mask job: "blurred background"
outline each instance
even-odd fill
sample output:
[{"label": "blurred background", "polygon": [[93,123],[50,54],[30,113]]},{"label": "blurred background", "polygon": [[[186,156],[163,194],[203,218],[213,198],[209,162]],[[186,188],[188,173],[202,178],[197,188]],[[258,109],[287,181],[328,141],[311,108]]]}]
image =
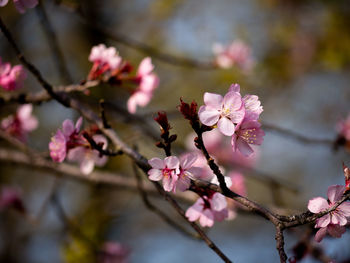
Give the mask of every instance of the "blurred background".
[{"label": "blurred background", "polygon": [[[123,114],[129,93],[123,87],[103,85],[91,88],[91,96],[79,95],[82,99],[97,108],[99,99],[103,98],[116,107],[106,110],[113,127],[126,142],[137,147],[147,158],[164,156],[163,152],[154,146],[154,137],[159,135],[157,125],[151,118],[158,110],[168,111],[173,133],[178,134],[175,151],[181,154],[186,146],[186,138],[191,132],[190,126],[176,110],[180,96],[187,102],[194,100],[202,106],[204,91],[225,94],[232,82],[241,84],[241,94],[258,94],[264,108],[261,118],[266,135],[257,155],[254,171],[245,171],[248,197],[270,207],[281,209],[282,213],[301,212],[306,210],[308,200],[316,196],[326,197],[328,185],[343,184],[342,160],[350,166],[349,154],[343,149],[334,150],[331,142],[337,138],[336,124],[350,112],[350,3],[345,0],[334,1],[308,0],[249,0],[243,1],[221,0],[185,0],[54,1],[46,0],[43,4],[67,66],[67,70],[58,70],[57,59],[52,52],[52,44],[46,35],[45,19],[39,8],[30,9],[23,15],[18,14],[12,2],[0,9],[0,15],[13,34],[26,57],[38,67],[46,78],[54,85],[77,83],[85,80],[92,64],[87,60],[92,46],[102,43],[116,47],[122,57],[136,67],[144,57],[150,56],[160,79],[160,84],[148,106],[139,110],[134,120]],[[65,179],[57,179],[47,172],[2,162],[0,168],[0,186],[14,186],[20,188],[26,210],[34,216],[38,215],[53,191],[56,201],[47,204],[39,219],[33,222],[21,214],[11,210],[0,211],[0,262],[97,262],[92,254],[90,241],[102,245],[108,241],[120,242],[129,250],[128,262],[220,262],[219,258],[201,241],[192,240],[171,228],[143,205],[139,192]],[[234,262],[280,262],[275,248],[274,227],[262,218],[246,213],[239,214],[235,220],[216,223],[208,234]],[[66,118],[76,120],[79,116],[74,112],[52,101],[34,107],[34,112],[39,120],[39,128],[30,134],[28,144],[36,150],[47,153],[49,140]],[[215,42],[229,44],[235,40],[241,40],[251,47],[256,66],[249,72],[243,72],[238,68],[220,69],[210,66],[214,58],[212,47]],[[341,239],[326,238],[320,245],[328,255],[340,262],[349,262],[350,254],[348,247],[350,236],[348,231]],[[133,178],[133,172],[130,160],[122,155],[109,160],[107,166],[96,169],[107,170]],[[0,34],[0,56],[14,65],[19,63],[4,36]],[[293,247],[300,238],[303,228],[286,232],[286,253],[291,256]],[[273,127],[278,127],[310,138],[331,141],[324,143],[307,143]],[[153,196],[152,201],[179,222],[183,222],[167,203]],[[30,92],[40,91],[41,87],[29,73],[23,90]],[[1,119],[15,111],[17,105],[1,106]],[[61,217],[67,218],[80,228],[78,232],[68,226]],[[320,262],[308,255],[302,262]],[[184,209],[191,204],[181,203]]]}]

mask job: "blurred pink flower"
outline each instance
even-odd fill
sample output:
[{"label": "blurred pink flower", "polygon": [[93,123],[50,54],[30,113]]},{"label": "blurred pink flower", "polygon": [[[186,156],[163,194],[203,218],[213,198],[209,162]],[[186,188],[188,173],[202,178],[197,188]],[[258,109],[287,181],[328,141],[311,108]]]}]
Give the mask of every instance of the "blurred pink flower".
[{"label": "blurred pink flower", "polygon": [[349,114],[346,119],[342,120],[337,123],[336,128],[339,134],[340,135],[346,139],[348,141],[350,141],[350,114]]},{"label": "blurred pink flower", "polygon": [[[38,3],[38,0],[13,0],[15,6],[19,13],[24,13],[26,10],[27,9],[35,7]],[[5,6],[8,2],[8,0],[0,0],[0,7]]]},{"label": "blurred pink flower", "polygon": [[133,114],[137,111],[137,106],[143,107],[147,105],[150,101],[152,99],[154,90],[158,87],[159,83],[159,77],[154,73],[152,73],[154,66],[151,61],[151,57],[145,57],[141,62],[139,66],[135,80],[139,84],[138,88],[134,91],[130,97],[127,102],[127,107],[129,112]]},{"label": "blurred pink flower", "polygon": [[117,242],[111,241],[109,241],[104,243],[101,249],[101,253],[99,257],[98,263],[126,263],[128,262],[128,258],[130,251],[128,248],[121,244]]},{"label": "blurred pink flower", "polygon": [[68,151],[73,148],[77,146],[84,145],[86,141],[80,134],[80,129],[83,120],[81,116],[77,121],[75,125],[71,120],[67,119],[63,122],[62,127],[62,132],[59,128],[55,135],[51,138],[51,142],[49,143],[50,155],[52,159],[56,162],[63,162],[66,157]]},{"label": "blurred pink flower", "polygon": [[231,67],[236,66],[242,70],[247,72],[251,70],[255,64],[251,54],[251,48],[240,40],[235,40],[231,44],[227,46],[223,46],[222,44],[216,43],[213,46],[213,51],[216,56],[215,60],[217,65],[222,68],[226,69]]},{"label": "blurred pink flower", "polygon": [[90,71],[88,78],[89,79],[91,80],[99,78],[102,74],[115,70],[121,65],[122,61],[122,59],[119,55],[117,51],[114,47],[110,47],[108,48],[103,44],[99,44],[98,46],[94,46],[91,50],[91,52],[89,56],[89,61],[90,61],[94,63],[92,68]]},{"label": "blurred pink flower", "polygon": [[[350,217],[350,202],[345,202],[340,205],[333,211],[317,219],[316,222],[315,228],[320,228],[316,234],[315,238],[317,242],[320,242],[326,234],[327,232],[334,237],[340,237],[345,231],[345,226],[349,220],[346,218]],[[343,194],[345,190],[345,186],[339,185],[333,185],[329,187],[327,192],[328,200],[321,197],[317,197],[310,200],[309,199],[308,208],[312,213],[318,213],[333,207],[336,202],[341,199]]]},{"label": "blurred pink flower", "polygon": [[195,204],[188,208],[186,212],[186,216],[189,221],[193,222],[199,220],[200,225],[203,227],[212,227],[215,221],[223,221],[228,215],[227,204],[225,196],[219,193],[211,193],[213,194],[201,196],[195,203]]},{"label": "blurred pink flower", "polygon": [[[97,150],[93,149],[91,149],[90,145],[86,146],[78,146],[70,150],[69,150],[67,158],[70,161],[75,161],[80,163],[80,171],[84,174],[90,174],[93,170],[95,166],[100,166],[100,167],[105,165],[108,159],[108,157],[104,155],[102,157],[101,155]],[[95,135],[91,138],[98,144],[102,144],[103,146],[102,147],[104,150],[107,149],[108,143],[107,139],[102,135]]]},{"label": "blurred pink flower", "polygon": [[[248,95],[250,94],[243,96],[243,101],[245,110],[245,114],[244,119],[247,120],[253,120],[258,121],[259,117],[263,110],[263,108],[259,99],[258,96],[254,95]],[[232,91],[240,93],[240,85],[238,84],[232,84],[228,92]]]},{"label": "blurred pink flower", "polygon": [[18,188],[6,186],[7,187],[2,188],[0,194],[0,211],[7,209],[12,208],[19,211],[20,212],[25,212],[25,208],[22,199],[21,194]]},{"label": "blurred pink flower", "polygon": [[19,107],[15,115],[11,115],[7,117],[1,121],[1,128],[11,135],[16,137],[17,138],[22,141],[26,141],[29,132],[30,132],[36,129],[38,125],[38,121],[37,118],[32,115],[32,112],[33,108],[32,104],[26,104]]},{"label": "blurred pink flower", "polygon": [[2,86],[5,90],[10,91],[22,88],[24,79],[27,77],[26,73],[21,65],[17,65],[11,68],[10,64],[8,63],[2,63],[1,58],[0,59],[0,86]]},{"label": "blurred pink flower", "polygon": [[253,150],[249,144],[260,145],[263,141],[263,137],[265,134],[263,130],[261,129],[261,125],[258,121],[246,120],[248,121],[243,121],[239,128],[232,137],[231,141],[232,147],[234,151],[239,151],[245,156],[250,156],[253,152]]},{"label": "blurred pink flower", "polygon": [[210,126],[217,125],[221,133],[227,136],[230,136],[234,134],[236,126],[240,124],[243,120],[245,114],[245,110],[243,102],[241,96],[238,92],[229,92],[223,97],[218,94],[210,93],[206,92],[204,95],[204,100],[205,106],[200,106],[198,113],[200,121],[205,125]]}]

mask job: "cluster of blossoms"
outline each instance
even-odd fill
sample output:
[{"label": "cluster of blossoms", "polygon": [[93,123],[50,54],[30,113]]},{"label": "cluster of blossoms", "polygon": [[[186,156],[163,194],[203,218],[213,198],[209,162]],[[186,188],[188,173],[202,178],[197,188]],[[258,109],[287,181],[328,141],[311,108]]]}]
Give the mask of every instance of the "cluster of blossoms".
[{"label": "cluster of blossoms", "polygon": [[19,89],[23,86],[23,82],[26,77],[26,73],[21,65],[18,65],[11,67],[10,63],[3,63],[0,57],[0,86],[4,89],[8,91],[12,91],[18,89]]},{"label": "cluster of blossoms", "polygon": [[20,106],[17,110],[16,114],[7,117],[1,121],[1,129],[13,136],[24,142],[27,140],[28,133],[34,130],[38,127],[38,121],[36,117],[32,115],[33,106],[30,104],[27,104]]},{"label": "cluster of blossoms", "polygon": [[204,95],[204,101],[205,105],[200,107],[198,114],[200,120],[204,125],[218,128],[221,133],[227,136],[232,136],[231,143],[234,151],[240,151],[245,157],[250,155],[254,152],[250,145],[261,145],[265,134],[261,128],[261,125],[258,121],[260,115],[263,109],[257,95],[245,95],[242,99],[240,92],[240,86],[237,84],[232,84],[227,94],[223,98],[221,95],[207,92]]},{"label": "cluster of blossoms", "polygon": [[88,77],[89,80],[101,79],[105,81],[108,81],[113,84],[122,84],[124,81],[138,86],[133,91],[127,102],[127,108],[130,113],[134,114],[137,110],[137,106],[143,107],[148,104],[153,96],[153,92],[159,86],[159,77],[153,72],[154,66],[152,63],[151,58],[147,57],[142,60],[135,75],[131,76],[132,67],[128,62],[123,60],[119,55],[116,49],[113,47],[106,48],[105,44],[100,44],[100,45],[93,47],[90,54],[89,59],[93,64]]},{"label": "cluster of blossoms", "polygon": [[[82,123],[82,118],[81,116],[75,124],[70,120],[65,120],[62,125],[62,130],[58,129],[55,135],[51,138],[51,142],[49,144],[50,155],[54,162],[63,162],[66,158],[70,161],[74,161],[80,163],[80,169],[83,174],[88,174],[92,172],[95,165],[102,166],[106,163],[108,159],[105,155],[101,156],[99,152],[91,147],[90,143],[87,140],[83,135],[84,131],[80,131]],[[103,135],[95,134],[90,137],[97,143],[101,145],[104,150],[107,148],[108,144],[107,139]],[[93,131],[91,132],[95,133],[98,131]]]},{"label": "cluster of blossoms", "polygon": [[[317,219],[316,222],[315,228],[320,228],[317,232],[315,236],[315,241],[319,242],[325,237],[327,233],[333,237],[339,238],[346,230],[345,226],[347,225],[350,219],[350,202],[342,202],[336,209]],[[319,213],[328,209],[332,208],[338,201],[342,199],[343,195],[349,190],[350,178],[350,172],[347,166],[343,165],[344,170],[345,182],[345,186],[341,185],[333,185],[328,188],[327,195],[328,199],[327,200],[321,197],[317,197],[310,200],[308,204],[308,209],[313,213]]]},{"label": "cluster of blossoms", "polygon": [[[23,13],[27,10],[25,9],[33,8],[38,4],[38,0],[13,0],[15,6],[19,13]],[[6,6],[9,0],[0,0],[0,7]]]},{"label": "cluster of blossoms", "polygon": [[251,70],[255,64],[251,54],[251,48],[241,41],[237,40],[238,41],[233,41],[230,45],[224,46],[222,44],[216,43],[213,46],[213,51],[216,57],[215,61],[218,66],[225,69],[235,66],[246,72]]},{"label": "cluster of blossoms", "polygon": [[344,147],[350,151],[350,114],[349,114],[346,119],[342,120],[338,122],[336,128],[338,133],[338,137],[340,138],[337,140],[346,146]]}]

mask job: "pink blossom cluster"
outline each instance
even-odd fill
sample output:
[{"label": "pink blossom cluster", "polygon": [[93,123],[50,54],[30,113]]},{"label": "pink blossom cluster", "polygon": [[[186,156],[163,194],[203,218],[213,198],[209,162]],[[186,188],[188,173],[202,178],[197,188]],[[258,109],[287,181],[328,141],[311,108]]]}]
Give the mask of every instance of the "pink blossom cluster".
[{"label": "pink blossom cluster", "polygon": [[255,64],[251,54],[251,48],[243,42],[239,40],[233,41],[230,45],[224,46],[222,44],[216,43],[213,46],[213,51],[216,56],[215,61],[218,66],[225,69],[235,66],[246,72],[251,70]]},{"label": "pink blossom cluster", "polygon": [[8,116],[1,121],[1,129],[5,131],[9,134],[17,138],[22,141],[26,141],[27,139],[28,133],[34,130],[38,127],[38,121],[36,117],[32,115],[32,112],[33,108],[32,104],[26,104],[21,106],[17,109],[16,114]]},{"label": "pink blossom cluster", "polygon": [[233,151],[240,151],[245,156],[249,156],[254,152],[250,145],[261,145],[265,134],[261,128],[261,125],[258,121],[259,117],[263,110],[258,96],[254,95],[245,95],[242,99],[240,92],[240,86],[234,83],[224,97],[218,94],[210,93],[206,92],[204,95],[204,101],[205,105],[201,106],[198,112],[199,118],[204,125],[218,128],[221,133],[227,136],[232,136],[231,143]]},{"label": "pink blossom cluster", "polygon": [[[27,10],[25,9],[33,8],[38,4],[38,0],[13,0],[15,6],[19,13],[23,13]],[[6,6],[9,0],[0,0],[0,7]]]},{"label": "pink blossom cluster", "polygon": [[24,79],[26,78],[26,73],[21,65],[17,65],[13,67],[11,67],[10,63],[3,63],[0,57],[0,86],[4,89],[8,91],[11,91],[22,88]]},{"label": "pink blossom cluster", "polygon": [[[315,241],[319,242],[324,238],[327,233],[331,236],[339,238],[346,230],[345,226],[350,218],[350,202],[344,202],[337,207],[334,211],[330,212],[316,220],[315,228],[320,228],[317,232],[315,236]],[[310,200],[308,204],[308,209],[313,213],[318,213],[326,210],[333,207],[337,201],[341,199],[346,189],[344,185],[333,185],[328,188],[327,194],[328,198],[327,200],[321,197],[317,197]]]},{"label": "pink blossom cluster", "polygon": [[[55,135],[51,138],[51,142],[49,144],[50,155],[54,162],[63,162],[66,158],[70,161],[77,162],[80,164],[80,169],[83,174],[90,174],[93,170],[95,165],[100,166],[104,166],[108,159],[107,156],[101,156],[97,150],[91,148],[90,144],[85,138],[80,130],[82,123],[82,117],[80,117],[75,125],[72,121],[68,119],[63,122],[62,126],[62,130],[58,129]],[[102,144],[102,148],[106,149],[108,145],[107,139],[102,135],[96,134],[91,137],[98,144]]]},{"label": "pink blossom cluster", "polygon": [[193,166],[197,158],[197,154],[190,153],[184,155],[179,158],[175,156],[171,156],[167,157],[163,160],[159,158],[153,158],[148,161],[152,168],[148,171],[149,179],[153,181],[158,181],[162,180],[163,186],[165,191],[172,191],[175,193],[177,189],[181,191],[185,191],[189,188],[191,179],[195,178],[195,174],[198,173],[198,167]]},{"label": "pink blossom cluster", "polygon": [[137,86],[132,92],[127,102],[127,108],[130,113],[135,114],[138,106],[143,107],[148,104],[153,96],[154,90],[159,86],[159,79],[157,75],[153,73],[154,67],[152,63],[151,58],[147,57],[142,60],[139,66],[135,76],[130,76],[132,68],[130,64],[122,59],[114,47],[107,48],[104,44],[101,44],[92,48],[89,58],[90,61],[94,63],[88,77],[89,80],[100,79],[106,80],[113,84],[121,84],[125,81]]}]

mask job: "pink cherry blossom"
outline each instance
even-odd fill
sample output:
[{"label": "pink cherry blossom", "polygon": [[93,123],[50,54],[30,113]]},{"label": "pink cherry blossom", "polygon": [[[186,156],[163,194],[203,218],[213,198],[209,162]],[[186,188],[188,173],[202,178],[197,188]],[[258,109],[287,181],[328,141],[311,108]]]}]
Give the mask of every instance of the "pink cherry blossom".
[{"label": "pink cherry blossom", "polygon": [[247,72],[251,70],[254,65],[254,61],[252,57],[250,47],[241,41],[237,40],[238,41],[233,41],[230,45],[226,46],[216,43],[213,46],[213,51],[216,56],[216,64],[220,67],[226,69],[235,66],[239,67],[242,70]]},{"label": "pink cherry blossom", "polygon": [[[19,13],[24,13],[26,10],[27,9],[35,7],[38,3],[38,0],[13,0],[15,6]],[[0,7],[5,6],[8,2],[8,0],[0,0]]]},{"label": "pink cherry blossom", "polygon": [[75,127],[73,122],[68,119],[63,122],[62,126],[62,130],[58,129],[55,135],[51,138],[51,142],[49,143],[50,155],[52,159],[56,162],[63,162],[66,157],[68,151],[73,148],[81,145],[86,143],[85,139],[80,135],[80,128],[82,124],[82,116],[77,121]]},{"label": "pink cherry blossom", "polygon": [[[316,241],[320,242],[326,234],[327,232],[334,237],[340,237],[345,231],[344,225],[345,226],[349,220],[346,218],[350,217],[350,202],[345,202],[340,205],[333,211],[317,219],[316,222],[315,228],[320,228],[315,237]],[[343,194],[345,190],[345,186],[339,185],[333,185],[328,188],[327,197],[328,195],[328,200],[321,197],[317,197],[310,200],[308,204],[308,209],[313,213],[318,213],[333,207],[336,202],[341,199]]]},{"label": "pink cherry blossom", "polygon": [[188,189],[190,185],[191,179],[194,179],[201,171],[200,167],[195,167],[194,165],[198,157],[199,156],[195,153],[188,153],[181,156],[180,157],[180,171],[178,176],[178,180],[176,183],[176,189],[179,189],[180,191],[184,191]]},{"label": "pink cherry blossom", "polygon": [[154,66],[151,61],[151,57],[145,57],[141,62],[139,66],[135,80],[139,85],[137,89],[131,95],[127,102],[127,107],[129,112],[133,114],[137,111],[137,106],[143,107],[150,103],[151,98],[152,100],[154,90],[158,87],[159,83],[159,77],[154,73],[152,73]]},{"label": "pink cherry blossom", "polygon": [[263,130],[261,129],[261,125],[259,122],[251,120],[247,120],[242,123],[239,128],[232,137],[231,141],[232,147],[234,151],[239,151],[245,156],[250,156],[253,152],[253,150],[249,144],[260,145],[261,145],[262,141],[263,141],[263,137],[265,134]]},{"label": "pink cherry blossom", "polygon": [[225,196],[219,193],[212,193],[214,194],[201,196],[195,203],[195,204],[188,208],[186,212],[186,216],[189,221],[193,222],[198,220],[202,227],[212,227],[215,221],[223,221],[228,215],[227,204]]},{"label": "pink cherry blossom", "polygon": [[180,163],[179,159],[175,156],[170,156],[161,161],[161,159],[156,157],[149,160],[148,162],[152,167],[153,168],[148,171],[149,179],[153,181],[157,181],[162,180],[163,182],[163,186],[165,191],[174,191],[175,193],[176,187],[176,183],[178,179],[178,176],[180,172]]},{"label": "pink cherry blossom", "polygon": [[89,56],[89,61],[93,62],[94,63],[92,68],[90,71],[88,78],[89,79],[91,80],[99,78],[101,75],[114,70],[121,66],[122,60],[122,59],[119,55],[117,50],[113,47],[111,47],[107,48],[104,44],[100,44],[97,46],[93,47]]},{"label": "pink cherry blossom", "polygon": [[101,254],[98,259],[98,263],[126,263],[128,262],[128,258],[130,251],[128,248],[118,242],[110,241],[104,243],[101,249]]},{"label": "pink cherry blossom", "polygon": [[2,188],[0,194],[0,211],[11,208],[18,210],[20,212],[25,212],[25,208],[22,199],[21,193],[19,189],[14,187],[9,186],[5,186],[7,187]]},{"label": "pink cherry blossom", "polygon": [[[245,95],[242,100],[243,100],[244,105],[245,109],[245,114],[244,119],[247,120],[258,120],[261,113],[262,113],[263,109],[263,108],[259,99],[258,96],[254,95]],[[240,93],[240,85],[238,84],[232,84],[229,90],[229,92],[232,91]]]},{"label": "pink cherry blossom", "polygon": [[0,61],[0,86],[6,90],[11,91],[22,88],[24,79],[27,77],[26,73],[21,65],[17,65],[11,68],[11,65],[8,63],[2,63],[1,58]]},{"label": "pink cherry blossom", "polygon": [[[87,146],[79,146],[69,150],[67,158],[70,161],[75,161],[80,163],[80,171],[84,174],[90,174],[93,170],[95,165],[100,167],[105,165],[108,159],[108,157],[104,155],[102,157],[101,155],[97,150],[93,149],[91,149],[90,145],[85,145]],[[102,147],[104,150],[107,149],[108,143],[107,139],[102,135],[95,135],[91,138],[98,144],[102,143],[103,145]]]},{"label": "pink cherry blossom", "polygon": [[36,129],[38,125],[38,121],[36,117],[32,116],[32,112],[33,108],[32,104],[26,104],[19,107],[15,115],[11,115],[1,121],[1,128],[11,135],[14,136],[23,141],[26,141],[29,132],[30,132]]},{"label": "pink cherry blossom", "polygon": [[229,92],[223,97],[218,94],[210,93],[206,92],[204,95],[204,100],[205,106],[201,106],[198,112],[199,118],[201,122],[205,125],[210,126],[217,125],[221,133],[227,136],[233,135],[235,131],[236,125],[238,125],[243,121],[245,113],[244,105],[240,94],[236,92]]}]

